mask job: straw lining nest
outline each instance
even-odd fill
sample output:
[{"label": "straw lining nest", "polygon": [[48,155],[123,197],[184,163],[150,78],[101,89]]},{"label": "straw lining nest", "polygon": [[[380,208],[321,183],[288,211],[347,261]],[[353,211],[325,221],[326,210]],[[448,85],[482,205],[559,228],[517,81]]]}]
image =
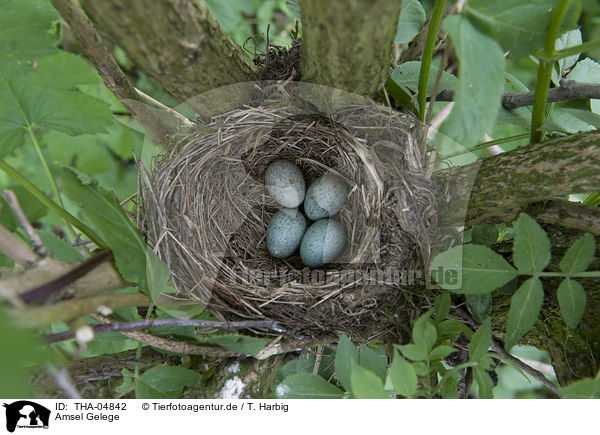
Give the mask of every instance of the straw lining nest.
[{"label": "straw lining nest", "polygon": [[[208,124],[176,135],[165,153],[155,160],[149,185],[143,188],[143,224],[147,237],[170,267],[174,283],[183,295],[204,304],[227,320],[259,318],[276,320],[290,333],[315,336],[344,332],[358,340],[365,339],[390,327],[390,317],[407,305],[418,310],[399,274],[411,270],[422,270],[430,256],[431,230],[436,224],[435,198],[423,167],[423,156],[418,146],[419,128],[415,118],[378,105],[347,105],[328,114],[310,113],[289,104],[266,104],[238,109],[212,118]],[[308,184],[328,170],[342,177],[350,187],[350,195],[339,217],[349,242],[337,263],[315,270],[303,266],[297,254],[285,260],[271,258],[266,248],[265,234],[269,219],[279,208],[266,191],[262,179],[268,164],[279,158],[289,159],[300,167]],[[387,306],[386,316],[379,312]]]}]

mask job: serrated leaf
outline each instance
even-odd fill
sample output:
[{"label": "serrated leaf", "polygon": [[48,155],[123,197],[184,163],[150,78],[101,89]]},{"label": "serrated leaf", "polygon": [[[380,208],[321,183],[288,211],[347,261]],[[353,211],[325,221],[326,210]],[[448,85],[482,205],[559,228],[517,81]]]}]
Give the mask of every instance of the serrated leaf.
[{"label": "serrated leaf", "polygon": [[391,399],[390,395],[385,391],[383,381],[372,371],[362,367],[355,362],[352,362],[351,367],[351,374],[350,378],[351,382],[351,391],[354,397],[358,399]]},{"label": "serrated leaf", "polygon": [[350,375],[351,371],[351,364],[354,363],[358,364],[359,360],[358,351],[347,335],[342,334],[339,339],[336,352],[335,369],[337,379],[340,383],[347,391],[351,391]]},{"label": "serrated leaf", "polygon": [[384,348],[382,347],[376,350],[372,349],[367,345],[361,345],[359,355],[360,364],[361,366],[374,372],[385,383],[386,371],[388,364],[388,359]]},{"label": "serrated leaf", "polygon": [[491,131],[495,122],[500,106],[501,97],[504,91],[504,77],[505,63],[503,51],[495,40],[477,30],[466,17],[459,15],[449,15],[444,19],[443,26],[450,36],[459,61],[459,71],[454,98],[454,106],[449,116],[443,125],[441,131],[455,141],[466,148],[470,148],[479,142],[487,132]]},{"label": "serrated leaf", "polygon": [[59,23],[60,17],[48,0],[0,0],[0,51],[0,76],[14,75],[31,68],[32,62],[57,52],[56,45],[59,41],[60,36]]},{"label": "serrated leaf", "polygon": [[421,316],[416,320],[412,330],[412,337],[415,344],[424,350],[427,355],[437,340],[437,331],[430,319],[431,311],[426,314]]},{"label": "serrated leaf", "polygon": [[534,273],[543,271],[550,261],[551,256],[550,241],[546,233],[536,221],[525,213],[521,213],[518,218],[515,225],[515,232],[513,248],[513,261],[520,273]]},{"label": "serrated leaf", "polygon": [[147,370],[135,383],[135,393],[137,399],[145,398],[168,399],[172,399],[180,397],[185,387],[197,386],[201,380],[200,374],[192,370],[177,366],[158,365]]},{"label": "serrated leaf", "polygon": [[[421,61],[409,61],[399,65],[392,71],[391,78],[398,86],[409,89],[414,92],[417,92],[418,88],[420,70],[421,66]],[[443,72],[437,91],[438,93],[448,89],[454,88],[456,84],[456,77],[449,73]],[[436,65],[431,66],[427,92],[429,97],[431,95],[439,69]]]},{"label": "serrated leaf", "polygon": [[445,359],[447,357],[451,354],[456,352],[458,350],[454,348],[455,347],[444,345],[440,345],[432,349],[432,350],[429,355],[429,360],[433,361]]},{"label": "serrated leaf", "polygon": [[299,373],[287,377],[275,388],[276,396],[281,399],[338,399],[344,397],[344,392],[321,377],[310,373]]},{"label": "serrated leaf", "polygon": [[393,361],[389,368],[389,375],[395,391],[402,396],[407,397],[413,397],[417,391],[418,379],[414,367],[407,361],[401,357],[399,353],[395,350]]},{"label": "serrated leaf", "polygon": [[492,299],[492,294],[490,293],[480,295],[466,295],[466,300],[467,306],[475,321],[479,323],[483,323],[483,322],[491,311]]},{"label": "serrated leaf", "polygon": [[511,348],[532,328],[538,317],[544,297],[544,293],[541,281],[536,277],[532,277],[522,284],[512,297],[507,319],[507,327],[505,337],[505,346],[508,351]]},{"label": "serrated leaf", "polygon": [[417,344],[398,345],[397,347],[405,357],[413,361],[426,361],[428,356],[424,349],[416,345]]},{"label": "serrated leaf", "polygon": [[64,193],[72,202],[79,206],[89,221],[95,228],[113,252],[117,268],[125,280],[139,284],[143,290],[148,291],[148,285],[146,275],[146,245],[137,228],[122,210],[116,197],[110,192],[99,186],[95,180],[71,168],[64,167],[62,173],[62,180]]},{"label": "serrated leaf", "polygon": [[569,327],[573,329],[577,327],[584,313],[587,300],[587,296],[585,290],[577,281],[567,278],[561,282],[557,291],[557,296],[559,304],[561,315]]},{"label": "serrated leaf", "polygon": [[426,19],[426,14],[421,4],[418,0],[402,0],[402,8],[398,22],[397,31],[395,37],[395,43],[408,43],[418,34]]},{"label": "serrated leaf", "polygon": [[474,362],[479,362],[488,351],[491,341],[492,336],[491,331],[491,320],[488,318],[479,328],[475,333],[472,338],[468,346],[469,356],[469,361]]},{"label": "serrated leaf", "polygon": [[517,271],[499,254],[487,247],[476,245],[465,245],[452,248],[435,257],[430,268],[432,275],[445,276],[448,271],[454,271],[460,273],[462,285],[460,288],[455,288],[455,283],[443,281],[437,283],[442,287],[456,293],[473,294],[486,294],[502,286],[517,276]]},{"label": "serrated leaf", "polygon": [[436,298],[434,302],[435,322],[439,323],[445,319],[448,315],[450,311],[451,303],[451,298],[448,292],[444,291],[439,295]]},{"label": "serrated leaf", "polygon": [[479,388],[479,399],[493,399],[493,394],[492,390],[493,388],[493,382],[491,378],[487,372],[482,369],[478,367],[473,367],[473,373],[474,379],[477,383]]},{"label": "serrated leaf", "polygon": [[78,250],[49,230],[44,229],[36,231],[46,249],[52,253],[53,257],[60,261],[68,263],[84,260],[83,255]]},{"label": "serrated leaf", "polygon": [[[498,41],[505,51],[509,51],[514,58],[521,58],[538,49],[543,47],[553,8],[558,5],[558,0],[530,0],[526,2],[519,0],[505,0],[500,2],[485,0],[471,0],[465,6],[462,12],[479,27]],[[572,8],[563,21],[561,27],[562,32],[576,27],[578,12],[576,8]]]},{"label": "serrated leaf", "polygon": [[575,241],[567,250],[560,263],[560,270],[566,274],[573,274],[585,271],[594,259],[596,244],[594,236],[590,233],[586,233]]}]

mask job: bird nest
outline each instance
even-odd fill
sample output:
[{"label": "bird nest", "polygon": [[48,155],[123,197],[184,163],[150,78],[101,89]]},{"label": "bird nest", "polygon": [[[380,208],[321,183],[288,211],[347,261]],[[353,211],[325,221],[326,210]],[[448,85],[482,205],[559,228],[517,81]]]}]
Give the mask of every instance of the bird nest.
[{"label": "bird nest", "polygon": [[[143,228],[149,241],[171,270],[173,281],[181,296],[197,301],[224,320],[267,319],[277,321],[290,336],[329,336],[343,332],[360,341],[387,330],[403,319],[404,323],[420,311],[424,296],[410,291],[421,280],[431,255],[432,237],[437,221],[435,194],[425,171],[423,150],[420,146],[421,130],[415,118],[361,98],[337,98],[324,104],[321,98],[296,98],[287,86],[268,93],[262,88],[252,106],[247,105],[213,116],[173,135],[163,154],[155,158],[150,176],[142,190]],[[297,253],[286,259],[274,259],[267,250],[265,233],[270,218],[279,208],[265,188],[263,177],[268,164],[282,158],[294,162],[304,174],[307,184],[328,171],[342,177],[350,188],[347,202],[338,217],[346,233],[346,247],[336,262],[317,269],[305,267]]]}]

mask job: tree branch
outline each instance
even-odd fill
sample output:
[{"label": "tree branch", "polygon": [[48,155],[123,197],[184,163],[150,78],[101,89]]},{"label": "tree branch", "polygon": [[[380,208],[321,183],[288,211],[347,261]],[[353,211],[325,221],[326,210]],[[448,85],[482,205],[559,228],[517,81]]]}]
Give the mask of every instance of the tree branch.
[{"label": "tree branch", "polygon": [[[595,98],[600,99],[600,84],[578,82],[562,79],[560,87],[549,89],[547,102],[556,102],[574,100]],[[534,100],[535,92],[525,92],[521,93],[504,93],[502,99],[502,104],[505,109],[510,110],[523,106],[532,105]],[[449,89],[442,92],[436,96],[436,101],[453,101],[454,95],[454,90]]]},{"label": "tree branch", "polygon": [[235,43],[213,18],[204,3],[197,0],[189,1],[155,0],[150,2],[143,0],[83,0],[84,8],[103,34],[125,51],[129,59],[141,70],[156,80],[166,91],[183,101],[212,89],[231,84],[255,79],[256,68],[240,46]]},{"label": "tree branch", "polygon": [[385,0],[368,1],[364,0],[350,0],[342,2],[325,2],[318,0],[300,0],[303,28],[303,38],[301,62],[301,71],[303,80],[372,97],[376,96],[382,88],[389,72],[392,59],[393,43],[400,11],[400,2]]},{"label": "tree branch", "polygon": [[529,204],[572,194],[595,191],[600,184],[600,133],[594,132],[574,135],[553,139],[540,144],[534,144],[494,156],[473,164],[439,171],[433,176],[440,192],[439,215],[443,224],[454,225],[472,225],[484,223],[504,222],[514,219],[522,208]]}]

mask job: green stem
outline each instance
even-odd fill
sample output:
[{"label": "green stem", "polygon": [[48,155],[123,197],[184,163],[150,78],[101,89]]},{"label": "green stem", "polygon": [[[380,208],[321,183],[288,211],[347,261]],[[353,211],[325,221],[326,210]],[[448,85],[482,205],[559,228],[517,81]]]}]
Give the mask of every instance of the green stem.
[{"label": "green stem", "polygon": [[547,58],[543,52],[540,58],[543,58],[544,60],[553,61],[559,60],[563,58],[579,54],[588,51],[594,50],[600,48],[600,38],[592,41],[588,41],[579,45],[574,46],[570,47],[554,52],[553,56]]},{"label": "green stem", "polygon": [[[540,59],[538,70],[532,116],[531,133],[531,143],[537,143],[543,140],[544,133],[538,129],[544,124],[546,117],[546,108],[549,89],[554,61]],[[555,41],[560,35],[560,27],[564,17],[569,8],[572,0],[561,0],[550,21],[546,38],[544,51],[543,55],[544,59],[551,59],[555,54]]]},{"label": "green stem", "polygon": [[540,272],[532,274],[523,274],[525,275],[529,275],[543,277],[554,277],[577,278],[600,278],[600,271],[589,271],[587,272],[582,272],[571,274],[564,273],[560,272]]},{"label": "green stem", "polygon": [[425,120],[425,111],[429,77],[434,49],[440,24],[445,6],[447,0],[436,0],[428,30],[420,69],[417,100],[419,107],[419,119],[424,122]]},{"label": "green stem", "polygon": [[519,140],[526,139],[530,136],[527,132],[522,134],[516,135],[494,140],[489,141],[481,143],[468,150],[465,152],[461,152],[449,155],[440,156],[440,160],[444,160],[455,157],[463,155],[468,153],[485,149],[490,147],[496,145],[512,142]]},{"label": "green stem", "polygon": [[20,184],[35,197],[47,207],[61,217],[67,222],[71,224],[78,229],[93,241],[98,247],[103,248],[107,247],[106,243],[102,239],[102,238],[86,225],[74,216],[72,215],[49,198],[40,190],[21,174],[1,159],[0,160],[0,169],[2,170]]},{"label": "green stem", "polygon": [[[43,166],[49,180],[58,205],[64,210],[64,205],[55,179],[44,155],[38,140],[33,130],[32,126],[28,126],[27,129],[37,153]],[[74,239],[76,236],[75,232],[69,222],[65,220],[66,229]]]}]

